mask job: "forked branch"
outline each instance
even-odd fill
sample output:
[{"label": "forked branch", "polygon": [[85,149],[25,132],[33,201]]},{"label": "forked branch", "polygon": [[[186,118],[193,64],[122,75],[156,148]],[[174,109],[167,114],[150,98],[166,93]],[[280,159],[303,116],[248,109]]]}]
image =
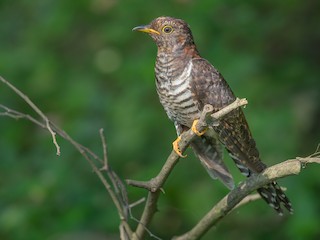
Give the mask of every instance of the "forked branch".
[{"label": "forked branch", "polygon": [[[148,226],[157,210],[157,202],[163,187],[166,181],[180,157],[173,150],[170,154],[158,175],[154,178],[148,181],[141,181],[127,180],[127,183],[133,186],[145,188],[149,191],[143,213],[134,232],[128,224],[128,219],[132,205],[129,202],[126,189],[122,181],[112,169],[109,165],[107,155],[107,146],[102,128],[100,132],[103,154],[103,158],[101,158],[92,151],[74,140],[67,133],[51,122],[43,112],[22,92],[6,80],[0,76],[0,81],[10,88],[30,106],[37,114],[41,118],[39,120],[27,114],[19,112],[8,107],[0,104],[0,116],[7,116],[16,119],[26,119],[43,128],[50,132],[56,151],[57,155],[60,155],[60,147],[56,139],[56,134],[61,136],[72,144],[88,162],[105,187],[118,211],[120,220],[120,236],[121,240],[133,239],[136,240],[144,239],[146,232],[153,238],[159,239],[148,230]],[[302,168],[311,163],[320,163],[320,152],[318,148],[315,153],[305,158],[298,158],[286,161],[268,168],[261,173],[247,179],[238,186],[227,195],[218,203],[188,232],[180,236],[173,239],[184,240],[198,239],[233,210],[242,205],[259,198],[258,194],[250,195],[251,192],[279,178],[299,174]],[[200,132],[207,128],[208,124],[219,124],[219,119],[237,108],[247,104],[247,99],[236,99],[236,101],[219,111],[214,113],[211,105],[206,105],[197,124],[197,128]],[[183,133],[179,145],[183,153],[190,143],[196,136],[194,132],[190,130]],[[95,161],[97,161],[100,167],[96,165]]]},{"label": "forked branch", "polygon": [[[128,184],[134,186],[148,189],[149,191],[154,192],[158,191],[164,184],[180,157],[173,149],[162,168],[159,174],[154,178],[149,181],[143,182],[145,181],[126,180]],[[237,98],[234,102],[217,112],[213,113],[213,107],[210,105],[205,105],[203,111],[199,120],[197,124],[197,128],[200,132],[207,128],[209,122],[210,123],[217,122],[218,125],[218,120],[226,115],[232,111],[238,108],[247,104],[248,103],[246,99],[241,99]],[[193,139],[197,137],[197,136],[191,129],[181,134],[181,140],[179,143],[179,147],[183,153],[185,151]]]},{"label": "forked branch", "polygon": [[[103,130],[99,130],[103,148],[103,159],[99,158],[94,152],[77,142],[63,130],[50,121],[46,115],[29,99],[30,98],[0,75],[0,82],[4,83],[7,86],[26,102],[31,108],[41,119],[41,121],[27,114],[19,112],[1,104],[0,105],[0,109],[4,110],[0,112],[0,116],[5,116],[17,119],[26,119],[43,128],[50,132],[54,145],[56,148],[56,154],[60,156],[60,147],[57,142],[56,135],[57,134],[72,144],[87,161],[90,165],[93,171],[99,178],[105,187],[118,211],[119,217],[121,222],[120,225],[121,233],[124,240],[126,235],[127,237],[132,235],[132,231],[128,223],[128,208],[129,204],[127,201],[127,193],[122,182],[115,172],[110,169],[108,165],[106,144],[103,133]],[[98,161],[101,164],[104,166],[98,168],[94,160]],[[102,170],[106,171],[106,178],[102,171]]]},{"label": "forked branch", "polygon": [[[145,182],[143,181],[127,180],[127,183],[130,185],[147,189],[149,192],[147,201],[142,217],[134,234],[133,237],[134,240],[143,239],[146,229],[151,221],[155,211],[160,192],[165,182],[180,158],[178,154],[173,150],[167,159],[161,170],[158,175],[150,180]],[[218,122],[219,118],[221,118],[235,109],[236,109],[247,104],[247,99],[237,99],[229,105],[218,112],[212,113],[214,108],[210,105],[205,105],[202,113],[197,125],[197,128],[200,132],[207,128],[208,123]],[[181,135],[181,140],[179,143],[179,147],[183,153],[191,142],[197,136],[192,130],[188,130]]]}]

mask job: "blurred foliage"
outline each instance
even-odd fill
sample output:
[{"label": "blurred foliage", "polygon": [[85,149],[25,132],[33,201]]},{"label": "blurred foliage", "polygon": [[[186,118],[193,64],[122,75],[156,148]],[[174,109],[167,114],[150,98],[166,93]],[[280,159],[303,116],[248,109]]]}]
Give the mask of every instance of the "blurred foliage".
[{"label": "blurred foliage", "polygon": [[[50,118],[78,141],[97,152],[102,153],[98,130],[104,127],[108,144],[110,162],[121,177],[145,180],[156,174],[170,152],[175,133],[173,125],[167,118],[159,102],[155,91],[153,69],[156,52],[155,45],[148,36],[130,30],[135,26],[150,22],[153,18],[163,15],[178,17],[186,20],[190,24],[200,53],[220,70],[238,96],[248,98],[249,104],[245,111],[262,156],[265,162],[270,165],[296,156],[305,156],[312,153],[320,141],[320,67],[320,24],[320,1],[276,0],[245,1],[225,0],[124,1],[110,0],[80,0],[76,1],[42,0],[1,0],[0,5],[0,74],[26,93]],[[118,217],[107,193],[84,159],[64,140],[58,139],[62,149],[61,157],[55,156],[55,150],[48,133],[26,121],[0,118],[0,239],[118,239]],[[295,209],[295,215],[280,217],[261,200],[238,209],[208,233],[204,239],[320,239],[319,166],[310,166],[299,176],[279,181],[286,187]],[[165,239],[172,235],[182,233],[195,224],[228,191],[220,183],[211,180],[189,150],[189,157],[180,161],[165,187],[166,194],[161,197],[157,214],[151,227],[152,231]],[[0,103],[32,115],[31,109],[5,86],[0,84]],[[130,200],[134,201],[145,195],[145,191],[129,187]],[[231,167],[238,182],[242,177],[226,155],[227,164]],[[137,218],[142,206],[133,209]]]}]

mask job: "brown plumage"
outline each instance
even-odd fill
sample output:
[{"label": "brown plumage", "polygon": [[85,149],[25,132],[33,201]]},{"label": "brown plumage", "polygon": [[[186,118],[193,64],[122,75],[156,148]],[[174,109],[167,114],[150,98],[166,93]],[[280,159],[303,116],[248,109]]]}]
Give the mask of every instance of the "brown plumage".
[{"label": "brown plumage", "polygon": [[[187,23],[182,20],[169,17],[160,17],[152,21],[149,25],[136,27],[133,30],[145,32],[151,36],[157,45],[158,49],[155,68],[156,86],[160,101],[164,108],[169,118],[174,122],[178,136],[184,131],[190,129],[194,120],[198,119],[205,104],[211,104],[214,108],[216,112],[231,103],[235,100],[235,96],[227,83],[221,74],[206,60],[200,56],[193,39],[191,31]],[[237,166],[244,175],[248,177],[253,173],[258,173],[263,171],[267,166],[260,160],[260,156],[244,115],[243,111],[240,108],[230,113],[221,120],[219,126],[210,126],[206,133],[192,142],[191,145],[196,155],[207,170],[211,177],[217,178],[225,184],[228,188],[232,189],[234,185],[233,179],[222,159],[222,151],[220,142],[224,145]],[[281,204],[292,213],[291,203],[275,181],[272,183],[257,190],[264,200],[280,214],[282,214]]]}]

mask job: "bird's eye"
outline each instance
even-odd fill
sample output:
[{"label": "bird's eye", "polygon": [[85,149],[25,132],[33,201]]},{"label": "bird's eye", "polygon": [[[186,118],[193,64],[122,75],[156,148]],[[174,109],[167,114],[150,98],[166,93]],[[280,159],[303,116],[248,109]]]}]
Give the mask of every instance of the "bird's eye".
[{"label": "bird's eye", "polygon": [[172,27],[167,25],[168,26],[164,26],[162,29],[162,33],[163,32],[167,34],[171,33],[173,30],[173,28]]}]

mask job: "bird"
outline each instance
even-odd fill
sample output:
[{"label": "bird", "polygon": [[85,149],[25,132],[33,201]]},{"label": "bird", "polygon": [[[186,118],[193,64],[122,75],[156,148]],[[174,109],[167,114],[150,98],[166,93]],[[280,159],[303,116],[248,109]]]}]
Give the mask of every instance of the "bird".
[{"label": "bird", "polygon": [[[242,109],[238,108],[229,113],[216,124],[208,127],[206,131],[200,132],[196,129],[196,125],[204,106],[208,104],[212,105],[215,113],[236,100],[235,95],[221,73],[207,60],[201,57],[196,47],[192,33],[189,26],[184,20],[166,16],[162,16],[153,20],[148,24],[135,27],[131,30],[147,33],[153,40],[157,46],[157,53],[155,65],[155,79],[156,89],[161,103],[168,117],[174,124],[178,137],[173,143],[173,148],[180,157],[184,157],[179,148],[180,135],[191,128],[198,136],[190,144],[193,151],[212,178],[220,180],[228,189],[233,189],[235,185],[233,178],[223,160],[223,145],[242,174],[247,177],[260,173],[268,167],[261,160],[259,152]],[[282,216],[284,208],[293,213],[292,204],[276,181],[257,189],[262,198]]]}]

